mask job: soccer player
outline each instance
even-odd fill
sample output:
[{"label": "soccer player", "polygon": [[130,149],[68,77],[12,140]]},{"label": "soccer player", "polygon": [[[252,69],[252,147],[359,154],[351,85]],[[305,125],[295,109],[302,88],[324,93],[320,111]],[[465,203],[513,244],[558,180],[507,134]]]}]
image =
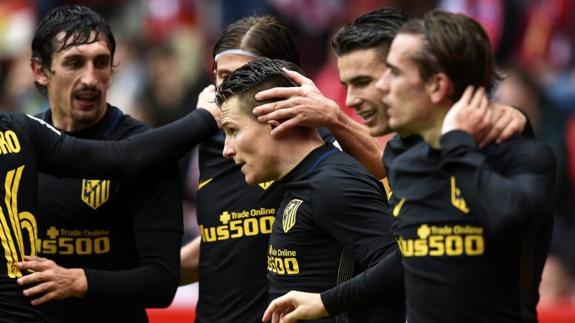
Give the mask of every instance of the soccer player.
[{"label": "soccer player", "polygon": [[[409,322],[537,322],[536,305],[538,300],[538,287],[551,236],[556,161],[551,150],[539,141],[519,136],[497,145],[492,145],[480,150],[477,144],[479,137],[470,135],[482,132],[482,128],[489,124],[491,110],[481,88],[472,97],[469,86],[482,87],[489,92],[494,86],[497,76],[495,72],[495,64],[486,31],[474,20],[463,15],[434,11],[405,25],[394,40],[387,59],[389,70],[378,84],[384,95],[382,100],[389,105],[389,125],[400,134],[416,134],[425,140],[390,160],[390,181],[394,189],[394,197],[391,199],[397,212],[396,234],[404,260]],[[452,108],[453,103],[461,98],[461,102]]]},{"label": "soccer player", "polygon": [[[145,308],[169,306],[178,286],[179,258],[182,230],[182,215],[177,166],[149,173],[137,180],[122,182],[88,178],[69,179],[43,174],[39,177],[38,256],[49,258],[32,257],[21,264],[20,269],[33,269],[37,272],[52,272],[40,281],[41,289],[26,287],[25,294],[33,299],[33,306],[49,302],[38,308],[50,322],[77,322],[80,316],[84,322],[147,322]],[[100,140],[121,139],[146,130],[146,126],[126,115],[106,101],[114,64],[115,40],[109,26],[101,16],[85,6],[62,6],[54,9],[40,22],[33,40],[31,64],[37,87],[49,97],[50,109],[37,117],[59,130],[75,137]]]},{"label": "soccer player", "polygon": [[[222,109],[222,126],[226,134],[224,156],[232,159],[240,167],[247,183],[254,185],[271,180],[286,191],[276,214],[270,239],[267,264],[270,296],[275,299],[293,289],[315,292],[324,290],[350,278],[354,271],[353,263],[357,262],[362,269],[371,267],[397,249],[391,231],[391,216],[387,212],[387,203],[381,182],[367,172],[357,161],[330,144],[325,144],[315,129],[303,127],[292,128],[280,138],[273,138],[270,133],[272,126],[258,122],[251,112],[257,102],[253,96],[256,92],[276,86],[294,85],[282,69],[291,66],[285,61],[260,58],[237,69],[218,89],[217,100]],[[372,301],[379,303],[380,310],[377,322],[404,322],[403,280],[397,279],[387,295],[381,295]],[[344,314],[341,318],[332,317],[317,322],[335,322],[348,316]],[[358,321],[350,315],[348,319]]]},{"label": "soccer player", "polygon": [[[218,111],[208,109],[197,109],[187,116],[169,125],[114,142],[87,140],[70,137],[48,125],[42,120],[20,113],[0,113],[0,151],[2,155],[0,166],[0,180],[5,184],[0,186],[0,195],[5,198],[0,206],[0,236],[2,243],[0,250],[0,320],[12,322],[45,322],[44,318],[30,303],[30,299],[24,295],[21,285],[35,284],[56,273],[50,270],[43,272],[30,272],[41,270],[41,263],[26,270],[18,266],[26,255],[36,256],[37,239],[38,191],[38,171],[61,176],[71,176],[83,178],[97,178],[126,179],[133,178],[147,169],[168,165],[188,152],[193,146],[217,132]],[[41,284],[28,290],[25,294],[35,294],[52,287]]]}]

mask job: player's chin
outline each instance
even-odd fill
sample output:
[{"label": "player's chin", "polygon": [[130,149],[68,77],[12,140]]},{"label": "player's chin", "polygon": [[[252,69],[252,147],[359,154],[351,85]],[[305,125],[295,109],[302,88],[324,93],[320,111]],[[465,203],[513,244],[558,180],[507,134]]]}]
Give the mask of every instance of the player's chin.
[{"label": "player's chin", "polygon": [[250,185],[257,185],[266,181],[264,179],[262,176],[258,176],[258,174],[251,173],[249,172],[245,172],[244,175],[246,183]]},{"label": "player's chin", "polygon": [[243,168],[242,171],[244,173],[244,177],[247,184],[251,185],[255,185],[258,184],[256,176],[254,176],[254,174],[248,171],[245,171]]}]

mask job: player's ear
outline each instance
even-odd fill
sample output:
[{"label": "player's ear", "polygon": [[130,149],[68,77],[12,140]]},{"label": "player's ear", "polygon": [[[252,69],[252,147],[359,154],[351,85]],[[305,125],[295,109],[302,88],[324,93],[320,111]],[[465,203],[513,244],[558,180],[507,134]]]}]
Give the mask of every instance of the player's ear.
[{"label": "player's ear", "polygon": [[431,99],[432,103],[437,103],[441,101],[446,98],[448,98],[452,91],[452,82],[445,73],[437,73],[431,77],[426,83],[426,89]]},{"label": "player's ear", "polygon": [[35,82],[43,86],[47,86],[48,84],[48,76],[45,69],[42,64],[41,60],[38,58],[32,58],[30,64],[34,78]]}]

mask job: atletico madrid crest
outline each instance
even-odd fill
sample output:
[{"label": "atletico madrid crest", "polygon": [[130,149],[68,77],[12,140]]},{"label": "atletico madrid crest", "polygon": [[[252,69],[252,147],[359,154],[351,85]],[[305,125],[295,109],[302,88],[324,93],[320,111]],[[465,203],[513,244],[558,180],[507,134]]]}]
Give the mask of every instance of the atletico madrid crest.
[{"label": "atletico madrid crest", "polygon": [[286,233],[294,226],[296,222],[297,212],[298,207],[300,206],[303,201],[299,199],[292,199],[287,205],[284,210],[283,214],[282,227],[284,232]]},{"label": "atletico madrid crest", "polygon": [[93,209],[97,209],[107,201],[109,197],[110,185],[110,180],[87,180],[83,179],[82,182],[82,191],[81,195],[82,201],[89,205]]}]

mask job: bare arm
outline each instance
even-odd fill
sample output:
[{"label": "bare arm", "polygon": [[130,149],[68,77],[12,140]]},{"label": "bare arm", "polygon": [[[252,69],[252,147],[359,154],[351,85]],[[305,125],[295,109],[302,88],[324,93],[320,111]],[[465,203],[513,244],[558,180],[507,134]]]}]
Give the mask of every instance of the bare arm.
[{"label": "bare arm", "polygon": [[186,245],[181,249],[181,256],[180,279],[180,286],[181,286],[197,282],[199,274],[199,259],[201,238],[199,236]]},{"label": "bare arm", "polygon": [[317,128],[324,127],[328,128],[344,150],[358,160],[374,175],[378,178],[385,178],[385,170],[381,161],[383,151],[378,141],[370,135],[367,128],[346,115],[334,101],[324,96],[312,81],[295,71],[285,71],[300,87],[293,87],[275,88],[260,92],[256,96],[257,101],[264,101],[272,99],[283,99],[283,100],[260,105],[253,110],[259,121],[271,124],[275,127],[271,134],[275,136],[279,136],[290,128],[301,126]]}]

